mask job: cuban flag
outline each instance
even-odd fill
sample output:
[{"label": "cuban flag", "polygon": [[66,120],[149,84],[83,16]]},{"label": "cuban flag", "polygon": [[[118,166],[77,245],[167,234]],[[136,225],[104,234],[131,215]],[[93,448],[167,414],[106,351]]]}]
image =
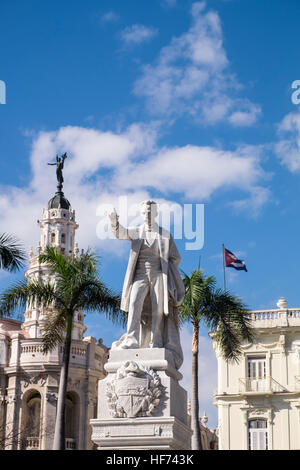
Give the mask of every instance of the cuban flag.
[{"label": "cuban flag", "polygon": [[237,270],[245,270],[247,273],[247,269],[244,261],[238,259],[234,254],[224,247],[225,262],[225,266],[227,267],[231,267]]}]

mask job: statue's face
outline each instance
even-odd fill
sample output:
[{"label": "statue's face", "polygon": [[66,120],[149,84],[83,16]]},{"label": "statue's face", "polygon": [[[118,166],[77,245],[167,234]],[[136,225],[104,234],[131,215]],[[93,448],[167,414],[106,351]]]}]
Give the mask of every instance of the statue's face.
[{"label": "statue's face", "polygon": [[156,204],[152,204],[146,205],[145,203],[142,207],[141,212],[141,214],[145,223],[149,224],[153,223],[158,214],[157,208]]}]

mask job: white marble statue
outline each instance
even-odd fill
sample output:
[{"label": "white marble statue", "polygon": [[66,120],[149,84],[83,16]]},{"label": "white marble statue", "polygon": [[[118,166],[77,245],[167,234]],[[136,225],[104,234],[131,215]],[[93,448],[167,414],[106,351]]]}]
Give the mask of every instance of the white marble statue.
[{"label": "white marble statue", "polygon": [[181,366],[183,358],[179,335],[177,310],[183,299],[185,291],[183,283],[177,268],[180,261],[180,256],[170,232],[158,226],[155,220],[158,214],[157,205],[154,201],[143,201],[141,205],[141,212],[145,223],[138,227],[128,228],[123,227],[119,222],[116,211],[110,214],[111,226],[113,232],[118,239],[129,240],[132,244],[129,261],[123,287],[121,309],[128,313],[127,331],[118,342],[114,342],[111,349],[154,348],[166,348],[172,352],[176,369]]}]

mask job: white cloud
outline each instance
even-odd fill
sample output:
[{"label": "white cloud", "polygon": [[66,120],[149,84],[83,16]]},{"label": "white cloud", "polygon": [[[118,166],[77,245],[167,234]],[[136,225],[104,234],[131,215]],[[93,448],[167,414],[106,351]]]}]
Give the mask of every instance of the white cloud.
[{"label": "white cloud", "polygon": [[261,109],[260,107],[249,102],[249,103],[245,101],[247,110],[242,111],[244,110],[238,110],[233,112],[228,118],[229,122],[235,126],[240,127],[245,126],[249,126],[253,125],[257,121],[258,117],[261,113]]},{"label": "white cloud", "polygon": [[139,24],[135,24],[127,27],[120,33],[121,40],[122,39],[126,45],[138,45],[144,42],[148,42],[151,39],[158,34],[158,30],[156,28],[148,27],[144,25]]},{"label": "white cloud", "polygon": [[269,188],[265,187],[257,186],[253,186],[250,190],[250,197],[240,200],[234,201],[230,203],[233,208],[238,212],[246,211],[252,215],[250,216],[256,217],[260,214],[260,210],[266,203],[270,201],[271,197],[271,192]]},{"label": "white cloud", "polygon": [[[260,165],[260,151],[250,146],[241,147],[233,151],[226,151],[212,147],[187,146],[174,148],[164,148],[143,162],[119,169],[116,180],[122,189],[129,189],[133,184],[137,188],[147,187],[156,189],[164,193],[182,192],[188,200],[202,201],[209,198],[215,191],[226,188],[231,189],[237,188],[243,191],[249,192],[252,198],[256,196],[256,208],[259,204],[257,182],[267,176]],[[262,204],[267,201],[262,199]]]},{"label": "white cloud", "polygon": [[148,111],[153,114],[180,116],[187,113],[196,119],[209,124],[224,120],[235,126],[248,126],[254,124],[261,111],[259,106],[255,105],[245,98],[236,98],[235,94],[240,90],[241,86],[229,70],[229,62],[223,44],[223,35],[219,15],[214,11],[205,11],[205,2],[197,2],[192,5],[191,13],[192,23],[188,31],[177,37],[173,37],[169,45],[162,48],[156,61],[152,64],[147,64],[143,68],[141,77],[136,80],[134,87],[135,94],[146,99]]},{"label": "white cloud", "polygon": [[[27,187],[0,186],[0,232],[11,232],[24,241],[27,247],[38,242],[39,230],[34,222],[41,217],[41,211],[56,190],[56,181],[54,168],[46,165],[54,160],[56,154],[67,153],[64,189],[66,194],[77,214],[77,218],[80,225],[77,240],[81,246],[97,246],[101,245],[101,249],[114,252],[126,249],[110,240],[97,240],[96,227],[99,220],[95,214],[99,204],[111,203],[117,207],[119,195],[128,195],[130,203],[137,203],[151,196],[152,191],[158,192],[162,195],[161,202],[165,200],[170,201],[175,193],[179,193],[192,202],[203,202],[220,190],[238,190],[254,201],[257,208],[266,202],[268,193],[259,185],[267,176],[261,166],[260,149],[244,146],[232,151],[227,151],[212,147],[188,146],[169,148],[158,148],[158,130],[156,124],[148,125],[134,124],[121,132],[103,132],[97,129],[69,126],[63,127],[51,132],[41,132],[34,137],[30,157],[32,178]],[[235,204],[241,209],[252,209],[246,202],[240,201]]]},{"label": "white cloud", "polygon": [[118,21],[119,19],[119,15],[115,12],[111,10],[105,13],[101,16],[101,22],[105,24],[106,23],[113,23]]},{"label": "white cloud", "polygon": [[[117,205],[118,190],[112,184],[109,173],[121,165],[153,150],[156,138],[154,128],[138,125],[132,125],[122,133],[102,132],[98,130],[78,127],[67,126],[52,132],[40,132],[33,141],[30,159],[31,163],[32,179],[27,187],[21,188],[4,186],[0,187],[0,232],[6,232],[13,233],[21,239],[27,247],[36,244],[39,238],[39,230],[35,222],[41,217],[42,208],[47,206],[47,202],[54,194],[56,190],[56,182],[55,171],[46,164],[53,161],[56,154],[67,153],[64,189],[66,194],[77,214],[77,219],[80,225],[77,240],[81,246],[97,246],[99,241],[96,237],[96,227],[98,220],[96,216],[96,210],[99,204],[109,202]],[[137,202],[149,197],[147,191],[140,189],[131,195],[131,200]],[[115,252],[116,244],[107,241],[102,243],[104,248]]]},{"label": "white cloud", "polygon": [[293,112],[286,115],[281,122],[278,127],[278,131],[280,139],[275,145],[275,151],[282,164],[286,166],[292,172],[296,172],[300,171],[300,112],[296,111],[298,112]]}]

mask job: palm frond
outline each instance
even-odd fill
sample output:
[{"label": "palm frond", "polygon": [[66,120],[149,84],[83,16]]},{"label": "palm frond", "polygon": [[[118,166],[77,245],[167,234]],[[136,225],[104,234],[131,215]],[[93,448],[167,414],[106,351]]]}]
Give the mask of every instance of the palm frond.
[{"label": "palm frond", "polygon": [[183,272],[183,280],[186,290],[185,296],[182,304],[179,310],[179,320],[181,324],[187,320],[195,326],[201,321],[214,332],[214,337],[220,348],[222,354],[225,359],[234,361],[238,360],[241,350],[241,345],[244,340],[249,342],[253,341],[253,331],[247,308],[240,299],[229,292],[225,292],[220,289],[216,288],[216,281],[213,276],[205,277],[203,270],[194,270],[190,276]]},{"label": "palm frond", "polygon": [[12,287],[5,290],[0,297],[0,316],[10,316],[19,306],[24,308],[29,304],[33,304],[37,303],[46,307],[55,302],[59,302],[60,300],[57,296],[54,286],[49,283],[45,283],[40,280],[28,282],[24,281],[18,282]]},{"label": "palm frond", "polygon": [[216,334],[215,338],[218,343],[222,353],[225,359],[236,361],[241,352],[240,345],[245,340],[249,342],[253,342],[254,333],[251,325],[251,321],[248,314],[248,310],[241,300],[236,296],[227,291],[222,291],[221,289],[217,289],[213,294],[211,304],[206,308],[205,322],[211,329]]},{"label": "palm frond", "polygon": [[120,295],[116,294],[106,287],[102,281],[98,279],[94,279],[92,280],[86,280],[79,288],[75,297],[76,299],[76,303],[73,307],[77,310],[96,311],[102,313],[114,323],[125,325],[128,317],[120,309]]},{"label": "palm frond", "polygon": [[47,313],[47,318],[42,337],[43,345],[43,352],[46,353],[53,350],[55,347],[63,342],[66,325],[66,320],[65,316],[62,311],[56,311],[54,310]]},{"label": "palm frond", "polygon": [[10,235],[6,234],[0,234],[0,269],[4,269],[8,271],[13,272],[19,269],[23,266],[24,262],[26,259],[26,255],[24,250],[22,246],[21,246],[16,238]]},{"label": "palm frond", "polygon": [[52,270],[52,273],[62,277],[66,275],[68,271],[69,264],[67,259],[62,253],[59,248],[55,246],[51,246],[47,245],[44,250],[39,256],[39,262],[47,264]]},{"label": "palm frond", "polygon": [[226,321],[226,319],[222,318],[219,323],[218,329],[215,333],[215,339],[220,349],[222,355],[227,361],[238,362],[241,354],[241,339],[240,332],[236,326],[230,323],[230,321]]},{"label": "palm frond", "polygon": [[212,276],[206,278],[202,270],[194,270],[190,276],[183,272],[183,281],[185,288],[185,294],[183,302],[179,310],[179,317],[180,321],[184,321],[188,320],[195,321],[199,321],[205,309],[206,304],[209,303],[209,297],[215,286],[216,281],[214,277]]},{"label": "palm frond", "polygon": [[80,258],[78,260],[77,259],[75,264],[77,268],[79,273],[84,273],[86,276],[93,277],[96,275],[99,265],[99,256],[95,255],[97,254],[89,248],[86,252],[81,254]]}]

